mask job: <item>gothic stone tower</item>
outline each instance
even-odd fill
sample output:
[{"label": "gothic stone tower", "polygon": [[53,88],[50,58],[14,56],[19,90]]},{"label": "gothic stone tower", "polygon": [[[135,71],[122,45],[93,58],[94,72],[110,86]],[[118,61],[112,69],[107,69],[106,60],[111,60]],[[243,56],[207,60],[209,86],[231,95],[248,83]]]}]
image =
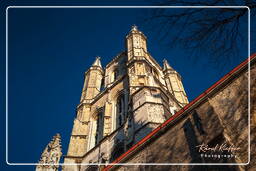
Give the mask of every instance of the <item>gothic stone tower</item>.
[{"label": "gothic stone tower", "polygon": [[58,166],[61,156],[62,156],[61,147],[61,138],[59,134],[56,134],[50,142],[46,147],[43,152],[40,159],[40,160],[38,163],[40,164],[36,166],[36,171],[58,171],[59,165]]},{"label": "gothic stone tower", "polygon": [[[102,163],[111,162],[120,155],[172,115],[182,107],[188,103],[188,100],[181,81],[181,76],[164,60],[163,69],[147,51],[147,39],[145,35],[134,26],[126,37],[126,50],[117,55],[104,69],[101,65],[99,56],[89,69],[85,72],[84,79],[84,84],[80,102],[77,107],[77,113],[74,120],[74,123],[67,154],[64,159],[64,163],[71,163],[75,164],[86,163]],[[88,169],[89,166],[83,165],[65,165],[62,170],[70,170],[75,171]]]}]

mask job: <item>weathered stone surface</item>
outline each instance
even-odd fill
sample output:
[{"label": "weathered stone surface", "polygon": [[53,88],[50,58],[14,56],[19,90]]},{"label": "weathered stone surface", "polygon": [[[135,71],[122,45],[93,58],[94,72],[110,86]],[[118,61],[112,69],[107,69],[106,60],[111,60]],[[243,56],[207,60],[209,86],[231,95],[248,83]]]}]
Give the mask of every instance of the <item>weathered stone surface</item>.
[{"label": "weathered stone surface", "polygon": [[[251,145],[250,156],[250,163],[248,164],[249,149],[248,128],[249,130],[248,119],[248,72],[244,71],[231,80],[227,85],[217,91],[196,107],[184,117],[164,131],[158,137],[154,137],[149,144],[146,144],[142,149],[138,149],[133,155],[123,160],[122,162],[129,163],[173,163],[241,163],[246,165],[238,166],[233,165],[225,166],[191,166],[169,165],[155,165],[125,166],[113,167],[112,170],[175,170],[256,170],[256,133],[255,135],[256,125],[253,120],[256,112],[256,84],[256,67],[254,62],[251,68],[251,92],[250,96],[251,100],[251,105],[249,109],[251,110],[251,132],[250,141]],[[210,146],[225,142],[239,149],[229,154],[237,155],[236,157],[224,158],[203,158],[199,155],[202,154],[196,146],[204,143]],[[195,112],[199,117],[192,116]]]},{"label": "weathered stone surface", "polygon": [[[65,156],[64,163],[73,165],[61,167],[64,171],[93,170],[102,169],[103,167],[79,165],[89,163],[105,163],[112,162],[162,123],[188,103],[187,97],[181,81],[181,76],[165,60],[163,69],[147,51],[146,36],[134,27],[126,37],[127,50],[119,54],[103,69],[98,56],[93,64],[85,74],[85,80],[80,103],[77,107],[77,112],[75,118],[67,156]],[[111,169],[116,170],[221,170],[255,170],[256,161],[256,133],[256,119],[255,98],[256,70],[254,63],[251,69],[251,105],[248,109],[248,73],[244,71],[239,72],[222,85],[215,89],[196,105],[194,105],[179,118],[162,130],[148,142],[144,144],[131,155],[126,158],[121,162],[138,164],[133,166],[117,166]],[[250,136],[251,150],[250,164],[238,166],[232,165],[211,166],[189,165],[175,165],[175,163],[214,163],[218,164],[229,163],[239,163],[246,164],[249,160],[249,143],[248,128],[249,111],[251,111],[251,132]],[[233,147],[236,151],[220,151],[224,147]],[[203,151],[204,144],[216,150]],[[147,163],[153,165],[139,165],[139,163]],[[168,162],[174,165],[161,165]]]},{"label": "weathered stone surface", "polygon": [[[102,68],[99,56],[85,74],[84,85],[80,103],[77,108],[77,114],[75,118],[67,155],[64,161],[66,163],[99,163],[110,162],[119,156],[134,144],[140,140],[163,122],[188,102],[185,91],[182,84],[180,75],[169,65],[163,69],[147,51],[146,36],[136,28],[134,27],[126,37],[126,51],[119,54],[104,68]],[[72,166],[67,167],[63,167],[63,170],[72,170]],[[80,166],[79,169],[87,169],[87,167]],[[75,165],[74,170],[78,169]]]},{"label": "weathered stone surface", "polygon": [[61,138],[59,134],[56,134],[46,147],[43,152],[41,156],[40,161],[37,163],[40,164],[36,166],[36,171],[57,171],[59,167],[59,165],[58,165],[62,155],[61,149],[62,151],[61,144]]},{"label": "weathered stone surface", "polygon": [[[81,99],[77,109],[67,155],[64,159],[64,164],[74,164],[61,167],[66,171],[94,170],[103,169],[102,167],[84,165],[90,163],[96,164],[100,163],[105,164],[113,161],[135,144],[188,103],[187,97],[181,81],[181,77],[165,60],[163,69],[147,51],[147,37],[134,26],[126,38],[126,51],[118,54],[104,69],[101,65],[99,56],[85,74]],[[112,170],[128,171],[135,170],[195,170],[256,170],[256,84],[256,68],[254,62],[251,67],[251,92],[250,96],[251,102],[250,107],[248,101],[248,73],[244,70],[237,73],[221,86],[216,88],[201,101],[194,105],[179,118],[168,125],[149,141],[142,145],[129,156],[121,161],[125,163],[133,163],[137,165],[117,166],[113,167]],[[40,161],[42,163],[54,162],[58,164],[61,154],[61,149],[59,145],[49,151],[45,150]],[[214,166],[186,165],[177,165],[177,163],[191,163],[195,164],[207,163],[226,164],[234,163],[243,165],[218,165]],[[59,169],[55,167],[45,167],[37,166],[37,170],[44,171],[50,171]],[[251,111],[251,131],[249,140],[249,113]],[[223,147],[233,147],[235,151],[222,151]],[[206,145],[216,150],[203,149]],[[151,165],[140,165],[140,163],[146,163]],[[248,156],[250,150],[251,157]],[[249,150],[249,141],[251,146]]]}]

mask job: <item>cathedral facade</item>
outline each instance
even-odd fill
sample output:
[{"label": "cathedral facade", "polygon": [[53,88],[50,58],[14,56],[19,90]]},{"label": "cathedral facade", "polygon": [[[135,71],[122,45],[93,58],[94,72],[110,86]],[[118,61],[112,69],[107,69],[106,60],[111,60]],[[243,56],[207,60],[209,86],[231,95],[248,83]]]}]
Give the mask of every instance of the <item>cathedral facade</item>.
[{"label": "cathedral facade", "polygon": [[[64,163],[71,163],[75,164],[86,163],[107,163],[111,162],[140,140],[163,122],[181,108],[188,103],[188,100],[182,84],[181,77],[164,59],[162,68],[149,53],[147,49],[147,39],[145,35],[134,26],[126,37],[126,50],[117,55],[114,59],[103,68],[100,61],[100,57],[97,57],[95,61],[89,69],[85,72],[84,79],[84,84],[79,105],[77,107],[77,112],[74,123],[67,154],[64,158]],[[89,166],[71,165],[65,165],[62,170],[83,170]]]}]

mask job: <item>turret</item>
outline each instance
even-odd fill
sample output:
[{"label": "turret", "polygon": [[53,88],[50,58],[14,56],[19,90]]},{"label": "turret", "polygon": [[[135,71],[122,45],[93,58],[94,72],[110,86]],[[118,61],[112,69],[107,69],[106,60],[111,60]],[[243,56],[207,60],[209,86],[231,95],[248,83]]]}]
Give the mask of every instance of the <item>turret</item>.
[{"label": "turret", "polygon": [[145,54],[147,51],[147,39],[145,35],[140,31],[138,30],[137,26],[134,25],[129,33],[126,37],[126,42],[127,50],[128,60],[132,59],[134,57],[145,56]]},{"label": "turret", "polygon": [[[85,72],[84,84],[81,98],[80,103],[77,108],[76,117],[74,121],[73,129],[71,135],[68,151],[68,156],[81,156],[85,154],[87,150],[88,134],[89,127],[91,106],[90,102],[100,93],[103,80],[104,72],[100,61],[100,57],[96,57],[95,61],[93,63],[86,73]],[[69,161],[70,159],[65,158],[65,161],[68,161],[72,163],[74,161]]]},{"label": "turret", "polygon": [[186,106],[184,105],[188,104],[188,100],[181,80],[182,79],[178,72],[173,69],[169,64],[167,60],[164,60],[163,63],[163,69],[165,81],[168,89],[171,94],[177,99],[181,106]]},{"label": "turret", "polygon": [[87,72],[85,74],[84,84],[82,92],[81,101],[81,102],[84,100],[90,100],[92,99],[99,94],[101,89],[104,73],[102,66],[101,67],[100,57],[96,57],[95,61],[94,62]]},{"label": "turret", "polygon": [[138,30],[137,26],[134,25],[126,37],[126,43],[128,62],[127,61],[128,67],[128,72],[130,84],[130,91],[131,93],[135,91],[138,87],[142,86],[146,86],[148,82],[148,80],[146,72],[146,68],[150,68],[146,62],[147,45],[146,44],[147,39],[145,35],[142,32]]},{"label": "turret", "polygon": [[40,164],[36,166],[36,171],[57,171],[59,167],[59,162],[62,155],[61,149],[62,151],[61,144],[61,139],[60,134],[56,134],[52,139],[49,144],[48,144],[44,150],[38,163]]}]

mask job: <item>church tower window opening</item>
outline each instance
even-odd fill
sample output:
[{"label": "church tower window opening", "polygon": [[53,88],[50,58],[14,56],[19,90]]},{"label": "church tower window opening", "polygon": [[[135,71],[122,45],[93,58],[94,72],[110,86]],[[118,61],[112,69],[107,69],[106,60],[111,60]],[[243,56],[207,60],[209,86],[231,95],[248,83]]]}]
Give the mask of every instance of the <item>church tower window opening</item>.
[{"label": "church tower window opening", "polygon": [[154,69],[152,67],[152,72],[156,79],[160,79],[159,78],[158,72]]},{"label": "church tower window opening", "polygon": [[114,81],[118,78],[119,74],[118,68],[114,69],[113,76],[114,74],[113,78],[113,82]]},{"label": "church tower window opening", "polygon": [[124,99],[124,94],[122,94],[117,98],[116,109],[116,128],[121,127],[124,122],[124,109],[125,105],[124,102],[125,104]]},{"label": "church tower window opening", "polygon": [[98,144],[103,137],[104,123],[104,116],[103,112],[99,112],[97,118],[96,127],[95,142],[96,144],[94,145]]},{"label": "church tower window opening", "polygon": [[103,91],[105,87],[104,85],[105,79],[103,78],[101,82],[100,91]]}]

